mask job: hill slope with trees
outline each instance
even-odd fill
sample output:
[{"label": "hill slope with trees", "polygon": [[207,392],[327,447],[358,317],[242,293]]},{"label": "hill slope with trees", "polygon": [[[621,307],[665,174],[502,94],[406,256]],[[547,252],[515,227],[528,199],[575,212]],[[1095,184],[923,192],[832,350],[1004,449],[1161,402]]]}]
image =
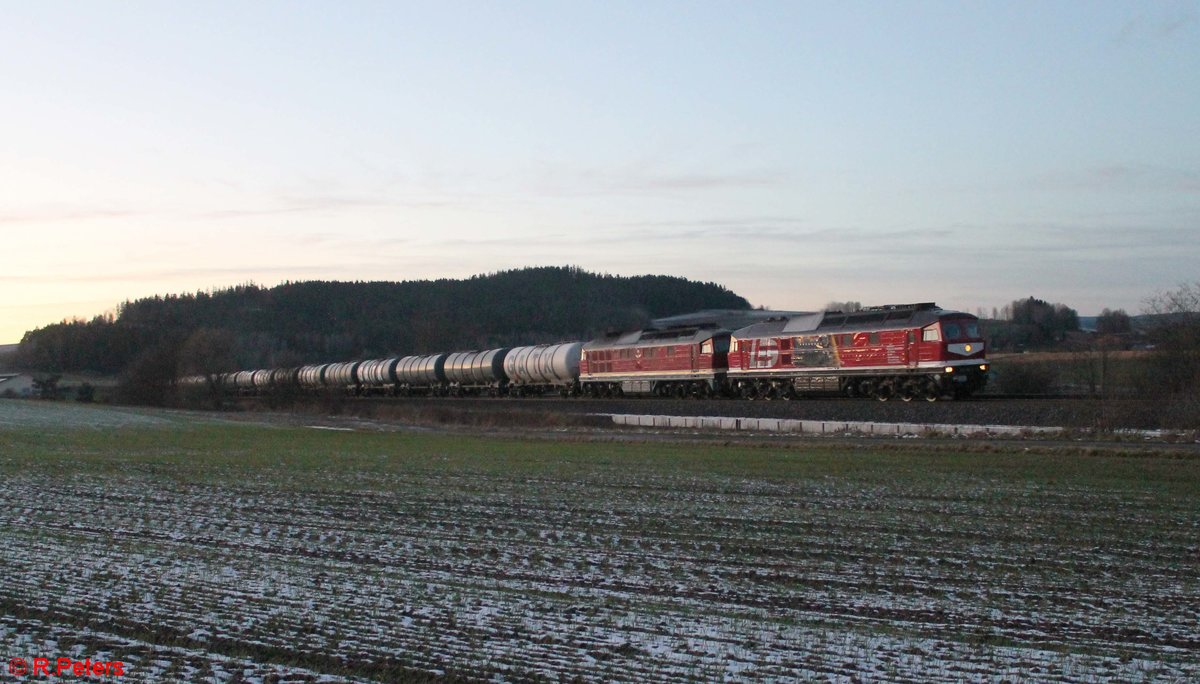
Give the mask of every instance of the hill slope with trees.
[{"label": "hill slope with trees", "polygon": [[666,276],[626,277],[596,274],[569,267],[543,267],[506,271],[459,280],[384,282],[290,282],[268,288],[250,284],[217,291],[146,298],[121,304],[116,315],[52,325],[26,333],[17,353],[17,363],[27,368],[49,372],[124,372],[134,363],[157,365],[177,363],[181,355],[217,345],[228,347],[229,365],[246,369],[460,349],[483,348],[590,338],[608,329],[636,327],[653,318],[703,309],[749,309],[749,302],[722,286]]}]

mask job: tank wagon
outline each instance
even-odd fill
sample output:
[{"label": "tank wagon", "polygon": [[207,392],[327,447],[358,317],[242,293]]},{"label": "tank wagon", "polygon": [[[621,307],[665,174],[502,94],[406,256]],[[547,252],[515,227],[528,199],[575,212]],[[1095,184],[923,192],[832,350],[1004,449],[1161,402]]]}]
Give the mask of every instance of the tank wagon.
[{"label": "tank wagon", "polygon": [[300,368],[280,368],[273,371],[269,381],[269,385],[274,388],[294,387],[297,383],[297,378]]},{"label": "tank wagon", "polygon": [[399,357],[369,360],[362,362],[358,370],[360,391],[370,394],[387,392],[392,393],[397,383],[396,374],[396,369],[400,360]]},{"label": "tank wagon", "polygon": [[471,351],[451,353],[446,358],[444,369],[448,392],[455,395],[485,393],[495,396],[500,394],[508,381],[504,371],[504,361],[509,351],[507,347],[482,351]]},{"label": "tank wagon", "polygon": [[328,390],[343,390],[349,393],[356,393],[360,390],[357,371],[362,362],[350,361],[329,364],[324,370],[321,387]]},{"label": "tank wagon", "polygon": [[583,342],[568,342],[559,344],[526,346],[510,349],[503,360],[503,372],[507,379],[508,393],[515,396],[525,396],[555,392],[565,396],[571,396],[580,393],[580,354]]},{"label": "tank wagon", "polygon": [[249,395],[291,385],[305,391],[344,391],[357,394],[526,396],[547,394],[601,396],[638,395],[688,397],[792,398],[824,393],[909,401],[967,397],[986,386],[988,363],[977,317],[966,313],[944,310],[931,303],[873,307],[853,312],[702,312],[655,321],[654,325],[636,331],[614,332],[588,342],[574,342],[408,356],[231,373],[221,377],[225,390]]},{"label": "tank wagon", "polygon": [[398,363],[395,371],[397,383],[395,387],[395,393],[401,395],[439,393],[435,391],[447,383],[445,372],[445,364],[448,354],[431,354],[433,355],[409,356],[401,358]]}]

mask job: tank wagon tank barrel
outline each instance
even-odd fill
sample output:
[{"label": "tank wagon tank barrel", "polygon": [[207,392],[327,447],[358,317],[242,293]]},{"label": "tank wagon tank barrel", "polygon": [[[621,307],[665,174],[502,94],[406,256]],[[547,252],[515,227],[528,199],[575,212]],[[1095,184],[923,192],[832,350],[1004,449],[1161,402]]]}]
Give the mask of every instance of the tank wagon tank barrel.
[{"label": "tank wagon tank barrel", "polygon": [[578,394],[579,362],[583,342],[568,342],[558,344],[517,347],[510,350],[503,360],[503,372],[508,378],[510,394],[521,395],[539,394],[554,391],[566,395]]}]

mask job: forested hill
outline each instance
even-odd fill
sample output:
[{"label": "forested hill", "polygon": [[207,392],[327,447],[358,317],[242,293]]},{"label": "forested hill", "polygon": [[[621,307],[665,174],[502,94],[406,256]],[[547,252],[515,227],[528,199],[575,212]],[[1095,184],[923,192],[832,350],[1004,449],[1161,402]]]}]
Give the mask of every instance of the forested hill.
[{"label": "forested hill", "polygon": [[116,316],[51,325],[25,334],[17,358],[24,367],[48,371],[120,371],[140,355],[182,348],[198,331],[215,331],[231,341],[237,366],[249,368],[536,343],[589,338],[610,328],[632,328],[653,318],[703,309],[745,309],[749,302],[720,285],[664,276],[621,277],[591,273],[574,268],[546,267],[515,270],[457,280],[386,282],[296,282],[270,288],[248,285],[212,292],[149,298],[123,303]]}]

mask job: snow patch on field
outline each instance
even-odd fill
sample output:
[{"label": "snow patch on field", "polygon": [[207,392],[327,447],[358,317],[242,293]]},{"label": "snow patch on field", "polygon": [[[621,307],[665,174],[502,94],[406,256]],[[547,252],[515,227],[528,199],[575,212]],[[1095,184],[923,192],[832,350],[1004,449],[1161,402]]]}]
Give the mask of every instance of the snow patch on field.
[{"label": "snow patch on field", "polygon": [[185,418],[165,412],[155,412],[145,409],[114,407],[68,402],[44,402],[28,400],[0,399],[0,428],[114,428],[137,427],[164,427],[177,426],[194,418]]}]

